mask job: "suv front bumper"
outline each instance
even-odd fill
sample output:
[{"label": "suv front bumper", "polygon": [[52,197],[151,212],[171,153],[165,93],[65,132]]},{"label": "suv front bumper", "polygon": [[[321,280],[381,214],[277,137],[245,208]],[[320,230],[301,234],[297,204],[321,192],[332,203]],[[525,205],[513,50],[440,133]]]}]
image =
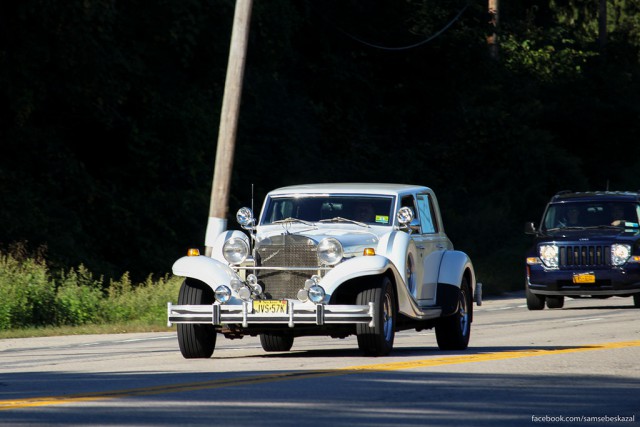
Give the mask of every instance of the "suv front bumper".
[{"label": "suv front bumper", "polygon": [[[620,268],[585,270],[573,270],[569,269],[551,270],[538,265],[529,267],[527,279],[527,285],[532,293],[543,295],[576,296],[598,295],[602,296],[621,295],[629,295],[640,292],[640,264],[633,263]],[[596,282],[590,283],[574,283],[574,275],[593,274]]]}]

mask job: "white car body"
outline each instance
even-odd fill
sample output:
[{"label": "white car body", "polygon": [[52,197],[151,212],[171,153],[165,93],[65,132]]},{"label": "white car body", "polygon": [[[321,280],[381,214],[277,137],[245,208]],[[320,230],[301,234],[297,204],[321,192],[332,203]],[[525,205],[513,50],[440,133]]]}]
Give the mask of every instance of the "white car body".
[{"label": "white car body", "polygon": [[[215,335],[220,332],[228,338],[239,338],[245,335],[259,335],[266,351],[284,351],[290,349],[294,337],[303,335],[358,336],[359,347],[369,355],[386,355],[392,350],[394,331],[412,328],[419,330],[435,327],[439,346],[448,349],[461,349],[467,346],[473,317],[472,300],[481,303],[480,289],[471,260],[465,253],[455,250],[445,233],[436,196],[430,188],[424,186],[392,184],[341,183],[301,185],[281,188],[268,193],[255,226],[251,223],[244,227],[249,233],[237,230],[221,232],[213,244],[211,257],[189,256],[178,259],[173,266],[174,275],[186,277],[178,305],[168,304],[168,324],[177,324],[181,351],[185,357],[211,357],[215,343]],[[227,255],[244,252],[242,240],[251,253],[240,262],[230,263],[225,257],[225,248],[234,247]],[[403,215],[397,215],[403,206],[411,208],[411,223],[399,222]],[[366,222],[352,221],[358,208],[369,212]],[[276,311],[257,313],[258,309]]]}]

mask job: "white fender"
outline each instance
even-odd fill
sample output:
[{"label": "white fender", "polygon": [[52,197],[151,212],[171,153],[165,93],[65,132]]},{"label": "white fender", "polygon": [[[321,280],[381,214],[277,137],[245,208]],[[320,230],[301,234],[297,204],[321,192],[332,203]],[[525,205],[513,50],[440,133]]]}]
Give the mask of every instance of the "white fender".
[{"label": "white fender", "polygon": [[359,256],[339,264],[325,275],[320,282],[320,284],[330,296],[341,284],[350,279],[365,276],[378,275],[390,271],[393,275],[398,286],[396,287],[399,304],[398,312],[415,317],[422,315],[422,314],[413,297],[409,292],[406,286],[403,286],[403,280],[397,268],[390,260],[383,256],[379,255],[373,256]]},{"label": "white fender", "polygon": [[359,256],[341,263],[337,265],[324,276],[320,282],[327,293],[331,294],[339,286],[346,281],[357,277],[381,274],[389,268],[390,263],[388,259],[382,256],[377,255],[373,256]]},{"label": "white fender", "polygon": [[423,264],[423,276],[420,289],[417,295],[418,300],[434,302],[436,289],[438,284],[441,266],[443,257],[446,251],[434,251],[429,254],[422,260]]},{"label": "white fender", "polygon": [[[376,253],[386,257],[394,264],[401,278],[401,283],[398,283],[398,286],[402,285],[411,295],[415,294],[416,289],[409,289],[407,284],[406,267],[408,254],[412,254],[412,256],[415,264],[420,262],[415,244],[407,232],[395,231],[382,236],[377,246]],[[416,284],[421,283],[423,277],[416,277]]]},{"label": "white fender", "polygon": [[471,272],[470,283],[472,294],[475,290],[475,273],[470,259],[464,252],[452,250],[450,251],[445,251],[440,266],[438,278],[438,284],[449,284],[460,288],[463,275],[467,269]]},{"label": "white fender", "polygon": [[201,281],[207,284],[214,291],[220,284],[229,285],[230,281],[235,278],[240,279],[236,272],[230,268],[227,264],[205,256],[190,257],[186,256],[177,260],[173,265],[172,269],[174,275],[179,276],[193,278]]}]

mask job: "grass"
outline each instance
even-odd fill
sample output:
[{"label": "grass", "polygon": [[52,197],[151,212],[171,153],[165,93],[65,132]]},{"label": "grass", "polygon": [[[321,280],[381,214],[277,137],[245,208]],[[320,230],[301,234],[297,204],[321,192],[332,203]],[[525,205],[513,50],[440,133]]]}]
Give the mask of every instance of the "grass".
[{"label": "grass", "polygon": [[176,327],[159,326],[146,324],[135,322],[127,322],[129,323],[109,324],[103,324],[76,326],[59,326],[37,327],[29,327],[0,331],[0,339],[22,338],[45,337],[76,335],[109,334],[139,333],[152,332],[174,332]]}]

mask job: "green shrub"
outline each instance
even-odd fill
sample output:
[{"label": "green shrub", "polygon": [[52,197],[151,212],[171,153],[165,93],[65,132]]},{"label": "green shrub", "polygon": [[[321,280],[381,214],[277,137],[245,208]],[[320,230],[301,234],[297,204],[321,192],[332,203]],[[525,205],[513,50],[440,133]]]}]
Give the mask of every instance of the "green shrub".
[{"label": "green shrub", "polygon": [[168,276],[153,281],[150,275],[144,283],[132,284],[128,273],[124,274],[120,280],[111,280],[106,288],[102,277],[96,279],[90,271],[82,265],[52,276],[42,256],[26,256],[23,250],[6,253],[0,252],[0,294],[4,302],[0,305],[0,332],[12,329],[91,325],[118,325],[135,324],[137,330],[146,325],[155,330],[166,326],[166,305],[168,301],[175,301],[182,279]]},{"label": "green shrub", "polygon": [[81,325],[98,321],[102,317],[101,314],[102,301],[104,297],[102,290],[102,282],[94,279],[92,275],[82,264],[77,270],[72,269],[66,274],[61,274],[60,283],[57,289],[55,301],[56,311],[56,325]]},{"label": "green shrub", "polygon": [[154,282],[150,276],[144,283],[133,286],[127,273],[117,282],[111,282],[108,288],[109,296],[108,300],[109,308],[105,311],[108,317],[104,320],[108,322],[123,322],[137,320],[154,324],[166,324],[166,305],[168,301],[175,301],[181,281],[179,278],[166,276]]},{"label": "green shrub", "polygon": [[54,306],[55,286],[50,280],[47,268],[43,260],[39,258],[23,258],[21,253],[9,254],[0,254],[0,295],[2,295],[2,304],[0,304],[0,329],[7,329],[21,327],[29,325],[38,326],[50,324],[53,320],[55,311]]}]

